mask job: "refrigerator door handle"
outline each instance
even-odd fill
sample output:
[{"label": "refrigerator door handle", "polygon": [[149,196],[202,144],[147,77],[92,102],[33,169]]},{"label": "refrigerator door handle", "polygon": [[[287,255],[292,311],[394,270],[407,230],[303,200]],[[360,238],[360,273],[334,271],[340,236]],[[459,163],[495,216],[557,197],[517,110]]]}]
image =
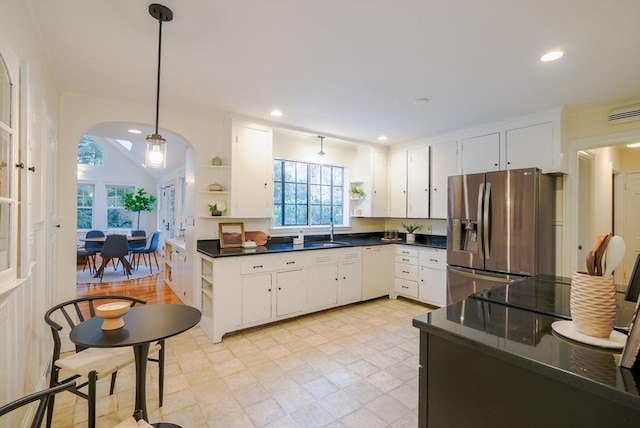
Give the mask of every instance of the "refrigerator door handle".
[{"label": "refrigerator door handle", "polygon": [[491,183],[487,182],[485,188],[485,197],[483,205],[483,215],[482,219],[483,227],[483,252],[486,260],[490,258],[490,242],[489,237],[491,233],[490,216],[491,187]]},{"label": "refrigerator door handle", "polygon": [[477,235],[478,245],[477,247],[480,258],[484,259],[484,247],[483,238],[484,222],[482,219],[483,209],[483,205],[485,189],[485,183],[481,183],[479,187],[478,193],[477,216]]}]

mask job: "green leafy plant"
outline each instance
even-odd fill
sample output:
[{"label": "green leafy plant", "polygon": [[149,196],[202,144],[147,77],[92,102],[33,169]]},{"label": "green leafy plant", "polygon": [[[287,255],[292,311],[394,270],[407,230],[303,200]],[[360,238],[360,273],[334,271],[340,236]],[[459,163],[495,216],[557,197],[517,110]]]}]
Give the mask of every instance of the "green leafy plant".
[{"label": "green leafy plant", "polygon": [[137,213],[137,229],[139,229],[140,213],[143,211],[147,211],[149,212],[153,210],[155,205],[156,199],[155,195],[148,194],[143,188],[139,188],[136,193],[128,192],[124,194],[123,201],[123,207],[129,211]]},{"label": "green leafy plant", "polygon": [[217,211],[221,213],[225,211],[226,209],[226,203],[223,201],[214,201],[214,203],[212,204],[208,204],[209,209],[213,215],[214,211]]},{"label": "green leafy plant", "polygon": [[357,197],[358,198],[364,199],[366,196],[366,194],[362,188],[355,186],[351,186],[350,190],[350,194],[355,198]]},{"label": "green leafy plant", "polygon": [[402,227],[409,233],[411,234],[418,230],[422,229],[423,226],[421,224],[415,223],[406,224],[402,223]]}]

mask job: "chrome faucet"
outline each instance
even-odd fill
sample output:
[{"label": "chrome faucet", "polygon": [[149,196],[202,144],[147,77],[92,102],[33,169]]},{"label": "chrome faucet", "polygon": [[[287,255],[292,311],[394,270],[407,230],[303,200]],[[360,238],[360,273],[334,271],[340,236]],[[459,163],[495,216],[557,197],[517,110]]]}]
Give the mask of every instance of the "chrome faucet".
[{"label": "chrome faucet", "polygon": [[333,242],[334,240],[334,224],[333,219],[330,223],[330,242]]}]

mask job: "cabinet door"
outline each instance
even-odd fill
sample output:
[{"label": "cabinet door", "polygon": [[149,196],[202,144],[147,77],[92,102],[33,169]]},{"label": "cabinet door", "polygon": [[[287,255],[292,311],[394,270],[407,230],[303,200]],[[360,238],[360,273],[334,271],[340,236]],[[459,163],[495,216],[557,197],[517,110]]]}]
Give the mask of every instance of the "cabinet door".
[{"label": "cabinet door", "polygon": [[397,151],[391,153],[389,163],[389,217],[407,218],[407,151]]},{"label": "cabinet door", "polygon": [[448,176],[457,175],[457,143],[453,141],[445,143],[433,145],[430,152],[431,164],[430,218],[447,219],[447,196]]},{"label": "cabinet door", "polygon": [[266,127],[240,122],[234,124],[232,171],[232,213],[233,217],[252,218],[271,218],[272,194],[272,166],[273,162],[272,153],[272,130]]},{"label": "cabinet door", "polygon": [[312,310],[330,307],[337,305],[338,275],[338,268],[337,264],[329,264],[325,265],[320,265],[308,266],[305,280],[307,295],[307,309]]},{"label": "cabinet door", "polygon": [[268,321],[271,317],[271,299],[272,277],[271,273],[264,273],[255,275],[243,275],[241,279],[242,283],[242,324],[245,325]]},{"label": "cabinet door", "polygon": [[500,133],[494,133],[486,135],[461,140],[461,159],[462,173],[467,174],[491,171],[496,171],[500,169],[500,161],[499,157],[500,147]]},{"label": "cabinet door", "polygon": [[355,263],[346,263],[341,265],[339,270],[338,291],[338,304],[346,304],[361,301],[362,273],[362,264],[360,261]]},{"label": "cabinet door", "polygon": [[418,294],[418,298],[421,300],[441,307],[446,305],[446,270],[428,268],[426,267],[421,267],[420,272],[420,278]]},{"label": "cabinet door", "polygon": [[408,167],[407,184],[408,190],[407,217],[412,218],[429,218],[429,213],[430,167],[429,146],[413,149],[408,152]]},{"label": "cabinet door", "polygon": [[297,270],[276,273],[277,292],[276,290],[276,316],[282,316],[296,313],[302,311],[304,303],[304,271],[300,269]]},{"label": "cabinet door", "polygon": [[372,154],[373,160],[373,174],[371,198],[371,217],[387,217],[388,207],[387,194],[388,178],[387,157],[386,153],[374,149]]},{"label": "cabinet door", "polygon": [[553,160],[554,156],[553,143],[553,127],[552,123],[543,123],[538,125],[508,130],[506,132],[506,169],[515,169],[537,167],[546,170],[553,170]]}]

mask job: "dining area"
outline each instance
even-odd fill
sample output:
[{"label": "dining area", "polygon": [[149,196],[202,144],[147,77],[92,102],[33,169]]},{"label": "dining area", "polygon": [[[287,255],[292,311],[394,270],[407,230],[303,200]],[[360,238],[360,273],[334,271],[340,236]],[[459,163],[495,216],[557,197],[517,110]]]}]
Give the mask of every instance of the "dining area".
[{"label": "dining area", "polygon": [[[143,268],[148,268],[148,275],[152,275],[154,271],[152,257],[156,267],[156,274],[161,270],[156,253],[158,249],[160,237],[160,231],[155,231],[148,237],[145,230],[135,230],[119,233],[106,233],[101,230],[88,230],[84,236],[78,239],[79,243],[77,247],[77,262],[82,265],[82,270],[78,272],[78,283],[91,283],[116,280],[129,280],[140,268],[141,257],[143,264]],[[107,269],[111,263],[113,271]]]}]

